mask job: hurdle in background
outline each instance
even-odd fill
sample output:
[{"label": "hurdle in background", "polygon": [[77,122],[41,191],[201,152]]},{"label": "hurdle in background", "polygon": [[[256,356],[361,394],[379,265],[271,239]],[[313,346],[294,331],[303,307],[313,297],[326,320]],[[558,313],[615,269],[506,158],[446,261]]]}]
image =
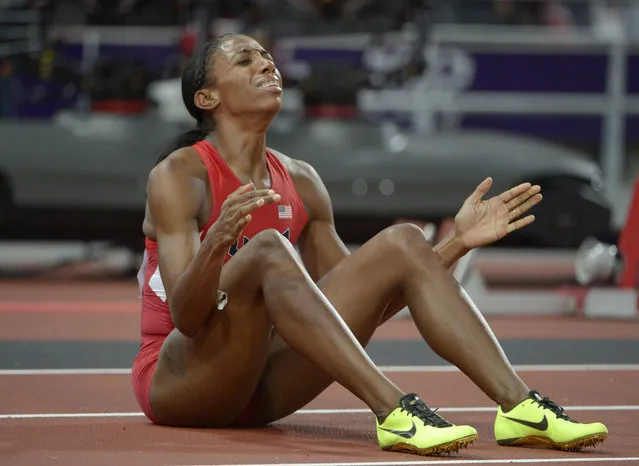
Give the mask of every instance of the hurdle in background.
[{"label": "hurdle in background", "polygon": [[639,302],[638,294],[639,288],[639,177],[634,184],[630,205],[624,226],[620,233],[617,246],[621,260],[621,271],[611,269],[610,262],[606,263],[607,267],[600,267],[602,276],[608,274],[612,279],[612,285],[606,286],[593,286],[589,288],[583,300],[582,309],[587,317],[638,318]]}]

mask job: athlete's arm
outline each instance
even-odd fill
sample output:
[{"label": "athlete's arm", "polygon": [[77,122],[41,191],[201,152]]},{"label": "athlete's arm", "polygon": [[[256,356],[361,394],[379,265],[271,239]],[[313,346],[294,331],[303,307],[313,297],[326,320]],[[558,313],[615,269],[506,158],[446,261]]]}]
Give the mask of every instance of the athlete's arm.
[{"label": "athlete's arm", "polygon": [[[337,233],[335,227],[333,213],[330,199],[327,189],[318,174],[308,163],[297,160],[289,159],[291,168],[289,172],[294,180],[296,188],[306,206],[309,216],[309,222],[299,241],[300,254],[311,276],[316,282],[327,273],[350,253]],[[433,248],[440,258],[444,267],[448,268],[467,252],[460,246],[459,242],[454,234],[450,234]]]},{"label": "athlete's arm", "polygon": [[159,266],[173,322],[176,328],[186,336],[192,337],[196,335],[216,305],[217,287],[225,255],[225,249],[213,241],[205,239],[200,246],[197,217],[206,196],[206,184],[194,175],[192,165],[189,159],[191,148],[184,148],[179,150],[157,166],[151,171],[147,186],[147,200],[150,212],[155,224]]},{"label": "athlete's arm", "polygon": [[313,167],[307,163],[302,161],[289,159],[290,163],[289,173],[294,181],[297,190],[307,210],[309,221],[298,241],[299,250],[303,261],[313,280],[317,281],[331,270],[342,260],[350,254],[348,250],[337,233],[335,227],[332,206],[328,192],[323,182]]}]

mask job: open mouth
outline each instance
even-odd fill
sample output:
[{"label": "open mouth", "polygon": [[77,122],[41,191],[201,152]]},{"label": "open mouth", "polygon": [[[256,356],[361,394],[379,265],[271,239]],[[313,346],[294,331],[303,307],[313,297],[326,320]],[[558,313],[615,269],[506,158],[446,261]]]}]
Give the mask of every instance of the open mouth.
[{"label": "open mouth", "polygon": [[265,90],[271,92],[282,92],[282,88],[280,83],[278,80],[274,79],[273,80],[269,80],[261,83],[256,87],[261,90]]}]

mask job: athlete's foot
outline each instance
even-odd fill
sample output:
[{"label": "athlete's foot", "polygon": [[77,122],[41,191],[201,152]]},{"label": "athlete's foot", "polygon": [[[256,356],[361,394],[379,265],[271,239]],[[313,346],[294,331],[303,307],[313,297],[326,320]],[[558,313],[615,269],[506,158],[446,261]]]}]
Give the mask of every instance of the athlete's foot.
[{"label": "athlete's foot", "polygon": [[542,398],[537,391],[531,390],[529,396],[509,411],[505,412],[499,407],[494,426],[494,434],[499,445],[506,446],[529,446],[559,449],[569,451],[577,451],[585,447],[592,446],[605,440],[608,434],[607,428],[601,423],[582,424],[568,417],[562,408],[547,398]]},{"label": "athlete's foot", "polygon": [[424,402],[415,394],[408,394],[400,399],[399,407],[392,411],[381,424],[377,421],[377,435],[379,444],[382,449],[387,450],[407,452],[422,455],[434,455],[455,452],[472,444],[478,438],[477,431],[471,426],[455,426],[442,418],[426,406]]}]

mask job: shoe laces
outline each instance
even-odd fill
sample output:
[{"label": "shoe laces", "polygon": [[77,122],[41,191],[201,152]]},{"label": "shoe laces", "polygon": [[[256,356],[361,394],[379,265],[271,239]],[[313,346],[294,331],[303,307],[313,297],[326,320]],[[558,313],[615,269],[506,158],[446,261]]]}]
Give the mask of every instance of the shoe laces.
[{"label": "shoe laces", "polygon": [[531,390],[529,396],[532,400],[538,404],[541,408],[550,410],[559,418],[567,421],[576,423],[578,422],[571,418],[564,412],[564,408],[560,406],[547,397],[542,398],[538,392],[534,390]]},{"label": "shoe laces", "polygon": [[434,412],[438,409],[432,410],[415,394],[408,394],[400,399],[400,405],[401,409],[420,419],[425,425],[429,425],[435,427],[450,427],[453,425]]}]

